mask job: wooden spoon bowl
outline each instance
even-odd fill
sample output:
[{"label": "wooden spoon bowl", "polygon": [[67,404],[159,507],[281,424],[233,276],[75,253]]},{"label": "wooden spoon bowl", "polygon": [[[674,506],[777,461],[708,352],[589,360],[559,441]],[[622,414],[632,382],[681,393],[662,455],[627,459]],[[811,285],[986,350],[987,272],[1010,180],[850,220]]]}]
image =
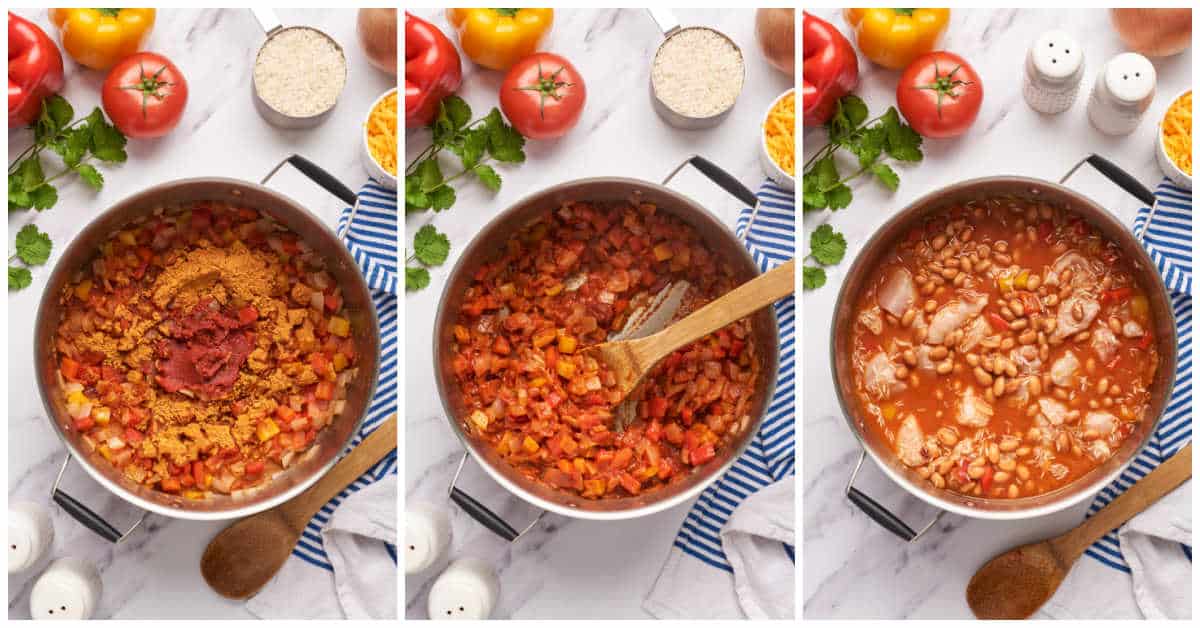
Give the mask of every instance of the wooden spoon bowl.
[{"label": "wooden spoon bowl", "polygon": [[996,556],[982,566],[971,579],[966,590],[967,603],[979,619],[1026,619],[1052,597],[1077,559],[1097,540],[1141,512],[1191,477],[1191,447],[1189,443],[1109,504],[1075,528],[1057,537],[1036,543],[1023,545]]},{"label": "wooden spoon bowl", "polygon": [[308,490],[280,506],[238,521],[217,534],[210,542],[201,558],[200,569],[205,580],[214,591],[226,598],[241,600],[251,597],[270,581],[287,560],[308,523],[320,508],[397,446],[397,417],[393,415],[369,435]]}]

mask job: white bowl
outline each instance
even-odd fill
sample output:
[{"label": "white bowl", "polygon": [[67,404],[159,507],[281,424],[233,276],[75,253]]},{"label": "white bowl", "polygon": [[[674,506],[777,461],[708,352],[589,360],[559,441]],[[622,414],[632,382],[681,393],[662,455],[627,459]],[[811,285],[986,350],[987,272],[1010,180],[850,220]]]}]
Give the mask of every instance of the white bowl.
[{"label": "white bowl", "polygon": [[[371,113],[379,103],[391,94],[396,92],[397,88],[392,88],[375,100],[367,110],[363,120],[360,138],[362,163],[367,173],[382,185],[391,190],[397,190],[397,176],[386,171],[375,159],[371,153],[368,145],[367,122]],[[399,104],[397,101],[397,110]]]},{"label": "white bowl", "polygon": [[[1163,119],[1159,119],[1156,131],[1156,153],[1158,164],[1165,175],[1175,184],[1188,190],[1192,189],[1192,178],[1180,169],[1166,151],[1163,142],[1163,134],[1162,123],[1165,118],[1166,112],[1164,111]],[[1189,91],[1190,89],[1179,93],[1169,102],[1168,107]]]},{"label": "white bowl", "polygon": [[776,104],[789,94],[795,93],[794,87],[778,96],[767,108],[762,118],[758,129],[759,137],[759,156],[762,169],[766,175],[782,188],[795,192],[794,175],[787,174],[773,159],[767,149],[766,138],[764,129],[768,117]]}]

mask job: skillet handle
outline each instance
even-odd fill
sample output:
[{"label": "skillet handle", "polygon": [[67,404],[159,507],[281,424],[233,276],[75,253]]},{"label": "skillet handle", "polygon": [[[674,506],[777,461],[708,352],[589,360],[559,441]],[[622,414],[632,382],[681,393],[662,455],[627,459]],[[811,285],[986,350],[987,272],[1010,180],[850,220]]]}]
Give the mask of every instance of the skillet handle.
[{"label": "skillet handle", "polygon": [[463,457],[452,480],[449,492],[450,499],[454,502],[476,521],[498,536],[509,542],[514,542],[534,527],[545,513],[543,510],[524,530],[518,531],[498,515],[474,498],[457,487],[456,483],[470,454],[465,452]]},{"label": "skillet handle", "polygon": [[1130,174],[1109,160],[1096,154],[1091,154],[1079,162],[1060,179],[1059,183],[1063,184],[1085,163],[1089,164],[1111,181],[1128,193],[1144,203],[1146,207],[1153,208],[1156,200],[1151,190],[1146,187]]},{"label": "skillet handle", "polygon": [[322,168],[311,161],[297,154],[293,154],[286,158],[274,167],[260,182],[263,186],[273,177],[284,164],[290,164],[311,180],[331,194],[344,202],[351,207],[356,207],[357,201],[357,196],[354,192],[335,177]]},{"label": "skillet handle", "polygon": [[52,500],[60,506],[68,514],[78,522],[87,528],[111,543],[119,543],[137,528],[145,517],[145,511],[129,529],[122,533],[109,523],[101,516],[59,488],[63,476],[71,460],[72,456],[68,454],[52,487],[51,494]]},{"label": "skillet handle", "polygon": [[690,164],[703,174],[711,181],[749,207],[753,208],[757,206],[758,200],[754,193],[731,174],[707,159],[698,155],[692,155],[678,165],[662,182],[663,186],[668,184],[684,166]]},{"label": "skillet handle", "polygon": [[855,488],[853,484],[865,458],[867,451],[863,450],[856,465],[846,489],[847,498],[864,513],[881,526],[906,542],[912,543],[930,529],[940,518],[942,511],[938,512],[934,519],[919,531],[915,531],[896,515],[871,497]]}]

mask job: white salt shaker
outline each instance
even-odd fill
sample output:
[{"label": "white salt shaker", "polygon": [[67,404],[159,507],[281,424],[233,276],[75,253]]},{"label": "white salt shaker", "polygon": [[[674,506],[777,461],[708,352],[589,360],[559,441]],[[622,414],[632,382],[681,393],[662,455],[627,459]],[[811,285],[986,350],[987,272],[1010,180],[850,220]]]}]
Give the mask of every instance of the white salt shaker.
[{"label": "white salt shaker", "polygon": [[33,619],[69,619],[74,620],[89,619],[98,607],[102,590],[101,580],[95,567],[91,563],[81,559],[68,557],[57,560],[38,578],[32,589],[30,599],[30,611]]},{"label": "white salt shaker", "polygon": [[479,620],[489,618],[495,607],[499,594],[499,582],[490,566],[479,560],[471,558],[463,558],[453,563],[439,576],[430,589],[428,597],[428,611],[430,619],[453,620]]},{"label": "white salt shaker", "polygon": [[1143,114],[1152,102],[1156,84],[1156,73],[1154,67],[1147,58],[1137,53],[1129,52],[1117,55],[1107,62],[1098,75],[1088,103],[1088,113],[1092,124],[1103,133],[1110,135],[1125,135],[1130,133],[1138,126]]},{"label": "white salt shaker", "polygon": [[14,502],[9,506],[9,530],[8,535],[9,553],[8,570],[11,575],[29,569],[35,565],[48,553],[54,539],[54,529],[47,510],[37,503],[29,502]]},{"label": "white salt shaker", "polygon": [[1076,98],[1084,71],[1085,62],[1083,47],[1067,32],[1060,30],[1052,30],[1042,34],[1027,52],[1023,85],[1023,95],[1030,107],[1042,113],[1055,114],[1070,108]]},{"label": "white salt shaker", "polygon": [[449,519],[446,513],[429,504],[419,503],[407,509],[405,515],[405,564],[406,574],[414,574],[430,568],[444,555],[451,541],[452,531]]}]

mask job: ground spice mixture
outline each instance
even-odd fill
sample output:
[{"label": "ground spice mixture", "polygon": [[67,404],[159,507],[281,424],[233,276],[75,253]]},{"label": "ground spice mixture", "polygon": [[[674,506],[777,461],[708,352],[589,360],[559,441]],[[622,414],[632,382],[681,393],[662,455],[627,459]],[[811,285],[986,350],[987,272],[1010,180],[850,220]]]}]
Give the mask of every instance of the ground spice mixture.
[{"label": "ground spice mixture", "polygon": [[346,383],[353,377],[356,358],[340,292],[316,255],[288,230],[253,209],[219,203],[199,202],[161,209],[115,234],[60,296],[64,311],[56,339],[59,367],[73,428],[83,433],[83,444],[121,469],[129,480],[197,500],[213,492],[230,493],[263,483],[311,447],[317,433],[341,411]]}]

